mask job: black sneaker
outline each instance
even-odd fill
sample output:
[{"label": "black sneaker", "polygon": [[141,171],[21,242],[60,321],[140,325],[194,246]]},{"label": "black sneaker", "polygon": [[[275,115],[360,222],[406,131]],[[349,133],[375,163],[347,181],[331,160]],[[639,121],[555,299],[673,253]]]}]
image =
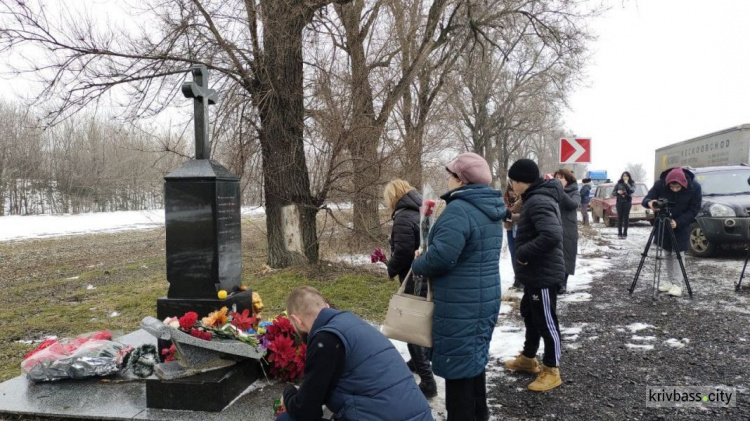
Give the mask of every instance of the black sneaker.
[{"label": "black sneaker", "polygon": [[438,393],[437,392],[437,386],[434,380],[431,382],[426,383],[421,381],[418,386],[421,391],[427,400],[436,397]]},{"label": "black sneaker", "polygon": [[567,290],[566,285],[562,285],[558,287],[558,291],[557,293],[558,295],[562,295],[567,293]]},{"label": "black sneaker", "polygon": [[412,373],[415,373],[416,371],[416,367],[413,361],[414,360],[409,360],[406,364],[409,369]]}]

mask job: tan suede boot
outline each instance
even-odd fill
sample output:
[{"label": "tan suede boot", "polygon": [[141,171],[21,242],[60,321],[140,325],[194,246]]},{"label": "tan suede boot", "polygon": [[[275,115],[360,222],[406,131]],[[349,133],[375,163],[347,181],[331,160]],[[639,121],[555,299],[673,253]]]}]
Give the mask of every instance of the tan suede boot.
[{"label": "tan suede boot", "polygon": [[529,358],[523,355],[524,354],[519,354],[516,358],[512,360],[506,361],[505,365],[508,370],[525,372],[533,374],[537,374],[541,371],[540,366],[536,358]]},{"label": "tan suede boot", "polygon": [[537,379],[528,385],[528,389],[534,391],[547,391],[556,388],[562,384],[559,368],[555,367],[549,367],[542,365],[541,368],[541,372],[538,376]]}]

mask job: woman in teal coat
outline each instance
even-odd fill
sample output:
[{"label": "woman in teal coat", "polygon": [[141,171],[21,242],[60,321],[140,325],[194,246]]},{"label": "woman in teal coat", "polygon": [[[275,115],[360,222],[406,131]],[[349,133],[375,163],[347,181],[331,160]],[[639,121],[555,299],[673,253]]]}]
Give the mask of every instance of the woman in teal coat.
[{"label": "woman in teal coat", "polygon": [[487,162],[478,154],[464,152],[446,166],[449,192],[440,197],[448,203],[429,233],[427,252],[412,263],[413,272],[418,275],[425,275],[430,279],[434,297],[432,365],[434,373],[446,379],[446,406],[449,421],[458,420],[465,421],[490,419],[486,399],[486,379],[485,368],[488,361],[489,346],[500,307],[500,287],[499,260],[503,234],[502,220],[506,212],[501,192],[490,187],[491,175]]}]

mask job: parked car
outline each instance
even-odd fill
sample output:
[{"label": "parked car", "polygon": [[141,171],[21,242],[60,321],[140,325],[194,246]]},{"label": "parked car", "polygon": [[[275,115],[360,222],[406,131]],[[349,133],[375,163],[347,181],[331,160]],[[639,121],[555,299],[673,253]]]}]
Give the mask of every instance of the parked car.
[{"label": "parked car", "polygon": [[727,165],[729,166],[694,168],[687,168],[695,174],[695,179],[701,184],[703,196],[701,208],[692,227],[690,237],[690,253],[695,256],[704,257],[713,255],[721,245],[744,245],[750,242],[750,168],[746,165]]},{"label": "parked car", "polygon": [[[616,199],[612,194],[616,183],[602,183],[597,185],[595,193],[589,204],[591,210],[594,223],[598,223],[601,219],[606,226],[612,227],[617,225]],[[654,219],[654,215],[652,211],[643,207],[641,203],[643,199],[648,193],[648,186],[644,183],[636,182],[635,192],[632,196],[632,207],[629,217],[629,221],[633,222],[638,221],[650,221]]]},{"label": "parked car", "polygon": [[[595,197],[596,188],[599,184],[606,183],[611,183],[611,180],[608,179],[604,180],[593,180],[592,178],[591,184],[591,188],[589,194],[589,198],[592,199]],[[579,193],[582,188],[583,183],[579,184]],[[591,207],[589,207],[589,211],[591,211]]]}]

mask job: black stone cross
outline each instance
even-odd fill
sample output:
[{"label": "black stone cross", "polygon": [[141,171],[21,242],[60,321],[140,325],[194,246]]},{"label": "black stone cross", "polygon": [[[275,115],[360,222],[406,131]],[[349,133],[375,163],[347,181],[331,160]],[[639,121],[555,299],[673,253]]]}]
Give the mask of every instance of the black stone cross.
[{"label": "black stone cross", "polygon": [[194,112],[195,116],[194,120],[195,134],[195,159],[210,159],[209,118],[209,109],[208,105],[216,103],[218,97],[216,91],[208,88],[208,70],[205,65],[197,65],[192,68],[193,81],[183,83],[182,87],[182,91],[185,97],[194,98]]}]

